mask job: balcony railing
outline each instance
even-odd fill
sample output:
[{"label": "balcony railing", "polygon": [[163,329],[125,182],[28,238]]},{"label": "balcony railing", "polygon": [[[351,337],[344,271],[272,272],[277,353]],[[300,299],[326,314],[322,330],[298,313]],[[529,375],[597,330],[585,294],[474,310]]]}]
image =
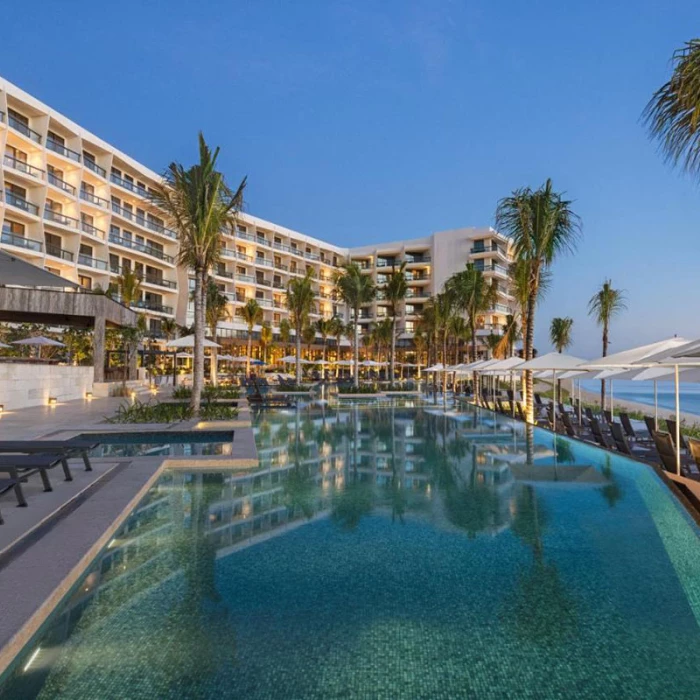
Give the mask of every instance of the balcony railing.
[{"label": "balcony railing", "polygon": [[147,254],[165,261],[172,264],[174,262],[174,258],[157,249],[139,242],[110,233],[109,236],[109,242],[119,245]]},{"label": "balcony railing", "polygon": [[272,300],[267,299],[263,298],[256,298],[257,303],[262,307],[268,308],[272,308],[273,304]]},{"label": "balcony railing", "polygon": [[271,281],[270,281],[260,277],[256,278],[256,284],[263,286],[269,287],[273,286],[272,285]]},{"label": "balcony railing", "polygon": [[407,272],[405,274],[406,280],[410,282],[413,281],[424,281],[430,279],[430,275],[426,273],[418,274]]},{"label": "balcony railing", "polygon": [[95,161],[92,160],[83,156],[83,162],[86,168],[106,179],[106,170],[98,165]]},{"label": "balcony railing", "polygon": [[171,289],[177,289],[177,283],[169,280],[164,279],[158,276],[147,274],[141,278],[146,283],[151,284]]},{"label": "balcony railing", "polygon": [[105,238],[105,231],[81,219],[81,228],[84,232],[103,239]]},{"label": "balcony railing", "polygon": [[148,191],[143,188],[138,186],[132,182],[130,182],[111,172],[110,177],[111,182],[120,186],[145,198],[149,197],[148,196]]},{"label": "balcony railing", "polygon": [[5,199],[7,203],[28,213],[38,216],[39,214],[39,207],[32,203],[8,190],[5,190]]},{"label": "balcony railing", "polygon": [[74,196],[76,192],[76,188],[54,174],[49,172],[47,177],[49,184],[50,184]]},{"label": "balcony railing", "polygon": [[46,243],[46,254],[72,262],[74,258],[74,254],[73,253],[52,244]]},{"label": "balcony railing", "polygon": [[223,277],[229,279],[233,279],[234,276],[233,273],[224,269],[217,269],[214,274],[217,276]]},{"label": "balcony railing", "polygon": [[252,276],[243,274],[236,274],[235,279],[237,281],[245,282],[254,284],[256,283],[256,279]]},{"label": "balcony railing", "polygon": [[110,201],[106,199],[93,194],[82,189],[81,188],[80,198],[97,206],[103,208],[109,209],[110,205]]},{"label": "balcony railing", "polygon": [[33,166],[25,162],[8,155],[5,155],[3,159],[4,165],[5,165],[15,170],[39,179],[43,179],[44,171],[41,169]]},{"label": "balcony railing", "polygon": [[273,288],[279,289],[283,289],[282,290],[286,289],[286,285],[280,282],[276,282],[276,281],[272,283]]},{"label": "balcony railing", "polygon": [[511,313],[511,309],[507,306],[502,304],[494,304],[492,310],[498,312],[505,314],[509,314]]},{"label": "balcony railing", "polygon": [[428,292],[424,290],[416,291],[408,290],[406,294],[406,298],[409,299],[423,297],[427,297],[429,296]]},{"label": "balcony railing", "polygon": [[431,262],[431,255],[414,256],[410,256],[406,255],[406,262],[409,264],[414,264],[427,263]]},{"label": "balcony railing", "polygon": [[274,268],[283,271],[288,271],[289,269],[290,268],[286,265],[279,263],[274,263]]},{"label": "balcony railing", "polygon": [[274,267],[274,263],[272,261],[262,258],[257,257],[259,258],[255,258],[254,262],[258,265],[267,267],[272,268]]},{"label": "balcony railing", "polygon": [[169,306],[166,306],[156,302],[144,300],[140,300],[130,303],[131,308],[139,308],[158,312],[168,314],[173,314],[173,307]]},{"label": "balcony railing", "polygon": [[48,149],[65,157],[76,162],[81,162],[81,154],[68,148],[59,142],[54,140],[51,138],[47,138],[46,145]]},{"label": "balcony railing", "polygon": [[133,210],[122,207],[114,202],[111,203],[112,211],[115,213],[130,221],[134,222],[143,227],[174,239],[177,237],[175,232],[161,225],[134,212]]},{"label": "balcony railing", "polygon": [[394,259],[386,259],[378,258],[376,262],[376,266],[379,267],[391,267],[396,265],[397,261]]},{"label": "balcony railing", "polygon": [[22,122],[12,115],[8,115],[8,124],[13,128],[37,143],[41,143],[42,139],[41,135]]},{"label": "balcony railing", "polygon": [[106,261],[94,258],[88,255],[83,254],[79,254],[77,262],[80,265],[88,266],[97,269],[107,271],[108,269],[108,264]]},{"label": "balcony railing", "polygon": [[28,239],[23,236],[4,231],[0,235],[0,242],[38,252],[42,251],[42,244],[41,242]]},{"label": "balcony railing", "polygon": [[81,222],[77,219],[49,209],[45,209],[44,214],[44,219],[68,227],[78,229]]}]

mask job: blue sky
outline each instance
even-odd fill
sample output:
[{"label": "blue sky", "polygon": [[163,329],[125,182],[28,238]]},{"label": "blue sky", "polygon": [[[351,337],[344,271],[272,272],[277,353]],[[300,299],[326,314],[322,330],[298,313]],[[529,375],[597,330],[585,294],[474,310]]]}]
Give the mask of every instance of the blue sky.
[{"label": "blue sky", "polygon": [[105,3],[42,0],[28,22],[25,12],[4,12],[0,74],[159,172],[172,160],[193,161],[197,130],[222,148],[221,165],[232,183],[248,174],[247,211],[343,246],[421,236],[433,231],[467,225],[492,225],[497,200],[519,186],[538,186],[548,177],[574,201],[585,228],[578,254],[555,264],[553,288],[538,310],[536,342],[541,352],[550,350],[546,330],[553,315],[574,317],[574,354],[599,356],[600,332],[586,316],[586,302],[606,276],[627,292],[629,309],[613,326],[611,351],[672,335],[700,336],[699,264],[700,185],[664,164],[638,121],[651,93],[668,78],[672,51],[700,32],[700,3],[680,0],[570,3],[558,1],[357,0],[220,2],[175,0]]}]

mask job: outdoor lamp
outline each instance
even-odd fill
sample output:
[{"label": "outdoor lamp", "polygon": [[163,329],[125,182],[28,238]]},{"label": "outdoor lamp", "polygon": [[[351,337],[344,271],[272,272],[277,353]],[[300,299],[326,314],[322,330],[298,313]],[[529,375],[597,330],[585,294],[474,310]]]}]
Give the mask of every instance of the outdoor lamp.
[{"label": "outdoor lamp", "polygon": [[93,395],[91,391],[86,391],[85,396],[85,397],[87,400],[91,400],[93,397]]},{"label": "outdoor lamp", "polygon": [[51,406],[55,406],[57,403],[57,398],[55,397],[51,397],[51,395],[48,399],[48,405]]}]

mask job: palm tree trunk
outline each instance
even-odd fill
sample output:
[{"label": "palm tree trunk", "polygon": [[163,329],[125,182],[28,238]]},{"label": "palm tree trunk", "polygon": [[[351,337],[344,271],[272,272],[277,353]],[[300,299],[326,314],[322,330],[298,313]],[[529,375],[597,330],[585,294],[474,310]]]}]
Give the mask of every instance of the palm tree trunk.
[{"label": "palm tree trunk", "polygon": [[396,318],[394,315],[392,318],[392,331],[390,351],[390,381],[393,385],[395,374],[395,350],[396,332],[395,334],[396,326]]},{"label": "palm tree trunk", "polygon": [[250,375],[250,361],[252,350],[252,328],[250,327],[248,328],[247,349],[246,372],[246,376],[249,377]]},{"label": "palm tree trunk", "polygon": [[354,313],[355,322],[353,340],[353,358],[354,356],[353,372],[354,386],[359,388],[359,374],[358,370],[359,352],[358,317],[359,319],[359,304],[355,306]]},{"label": "palm tree trunk", "polygon": [[444,369],[447,365],[447,333],[445,330],[443,337],[443,365],[442,380],[443,402],[443,406],[446,406],[447,375],[447,373]]},{"label": "palm tree trunk", "polygon": [[[608,332],[608,324],[606,320],[603,325],[603,335],[602,339],[603,347],[603,357],[606,357],[607,355],[609,341]],[[601,412],[604,412],[605,408],[606,384],[604,378],[601,382],[601,392],[600,396],[601,404]]]},{"label": "palm tree trunk", "polygon": [[[477,358],[476,343],[475,323],[472,317],[470,317],[469,324],[471,339],[472,356],[471,361],[475,363]],[[473,393],[475,401],[478,397],[480,392],[478,378],[478,374],[475,370],[473,373]]]},{"label": "palm tree trunk", "polygon": [[[528,299],[528,304],[527,323],[525,337],[525,360],[528,361],[532,359],[533,355],[534,331],[535,307],[536,293],[532,293]],[[534,404],[533,381],[533,372],[528,370],[524,372],[525,378],[525,384],[526,418],[528,423],[534,423]]]},{"label": "palm tree trunk", "polygon": [[205,328],[205,299],[204,295],[206,287],[205,270],[199,268],[195,273],[194,308],[194,346],[193,351],[194,357],[192,394],[190,406],[195,414],[199,413],[201,401],[201,397],[204,381],[204,350]]},{"label": "palm tree trunk", "polygon": [[296,371],[296,384],[299,385],[301,384],[301,340],[302,342],[301,333],[301,329],[297,328],[295,333],[296,353],[296,363],[295,367]]}]

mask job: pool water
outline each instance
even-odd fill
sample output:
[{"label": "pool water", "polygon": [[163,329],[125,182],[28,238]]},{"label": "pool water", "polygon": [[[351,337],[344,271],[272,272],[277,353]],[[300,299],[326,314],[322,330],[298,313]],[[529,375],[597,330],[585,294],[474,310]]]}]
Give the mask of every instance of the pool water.
[{"label": "pool water", "polygon": [[89,453],[94,457],[181,456],[196,456],[230,454],[233,440],[233,431],[200,431],[150,431],[115,433],[88,433],[78,436],[82,439],[94,440],[100,444]]},{"label": "pool water", "polygon": [[296,410],[261,412],[255,426],[261,467],[247,471],[170,471],[164,474],[8,673],[0,695],[10,698],[112,699],[218,698],[697,698],[700,685],[700,530],[650,467],[476,410],[454,415],[398,403],[388,405],[310,406]]}]

